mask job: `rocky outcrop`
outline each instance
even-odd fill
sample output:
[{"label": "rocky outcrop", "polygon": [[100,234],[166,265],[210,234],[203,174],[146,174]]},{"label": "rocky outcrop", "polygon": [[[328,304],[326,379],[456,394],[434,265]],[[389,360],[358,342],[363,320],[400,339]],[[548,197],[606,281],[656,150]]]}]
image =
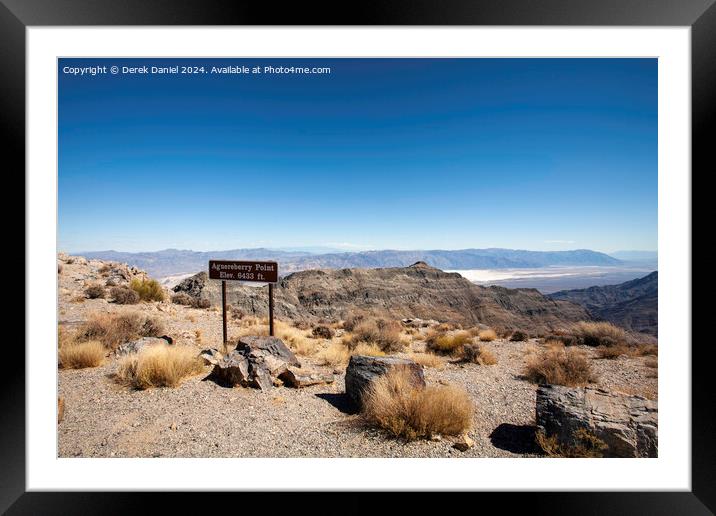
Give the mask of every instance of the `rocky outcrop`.
[{"label": "rocky outcrop", "polygon": [[388,356],[381,357],[355,355],[350,358],[346,371],[345,382],[345,392],[355,406],[359,409],[363,404],[363,398],[372,381],[385,374],[393,368],[398,367],[405,367],[411,370],[416,385],[424,387],[425,383],[422,367],[411,360]]},{"label": "rocky outcrop", "polygon": [[[279,339],[275,337],[249,336],[240,338],[235,349],[220,358],[213,353],[210,362],[216,362],[212,374],[212,378],[222,385],[252,387],[267,390],[272,388],[274,384],[280,383],[280,377],[288,370],[289,366],[300,367],[300,362],[287,346]],[[207,353],[202,352],[202,358],[208,361]]]},{"label": "rocky outcrop", "polygon": [[[419,261],[408,268],[313,270],[294,273],[281,279],[275,289],[275,312],[278,317],[296,320],[341,319],[352,313],[361,313],[383,318],[417,320],[431,319],[473,326],[481,323],[497,328],[513,329],[522,328],[536,334],[547,333],[580,320],[590,319],[588,313],[580,306],[567,302],[550,299],[534,289],[510,289],[502,287],[485,287],[474,284],[457,273],[447,273]],[[227,302],[248,314],[263,316],[268,313],[268,298],[267,287],[251,287],[231,282],[227,285]],[[207,298],[214,306],[221,303],[221,282],[207,279],[206,273],[201,273],[184,280],[174,288],[174,292],[185,292],[195,297]]]},{"label": "rocky outcrop", "polygon": [[536,423],[539,432],[548,437],[554,437],[561,446],[569,447],[574,445],[575,433],[585,430],[606,444],[606,448],[603,453],[607,457],[656,457],[658,452],[657,421],[658,412],[656,402],[637,396],[630,396],[612,393],[603,390],[586,387],[573,388],[560,386],[542,385],[537,389],[536,406]]}]

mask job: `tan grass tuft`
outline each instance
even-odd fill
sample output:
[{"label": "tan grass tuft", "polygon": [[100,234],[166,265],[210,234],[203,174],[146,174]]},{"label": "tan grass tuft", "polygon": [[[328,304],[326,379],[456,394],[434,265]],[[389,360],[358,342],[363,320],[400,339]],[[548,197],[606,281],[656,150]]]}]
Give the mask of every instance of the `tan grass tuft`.
[{"label": "tan grass tuft", "polygon": [[471,337],[469,332],[460,330],[456,331],[444,331],[436,330],[429,333],[426,339],[426,349],[434,353],[445,355],[459,355],[462,351],[463,346],[471,341]]},{"label": "tan grass tuft", "polygon": [[578,349],[554,345],[535,353],[528,353],[526,357],[526,364],[524,372],[525,378],[534,383],[541,383],[570,386],[584,385],[596,380],[589,361],[583,352]]},{"label": "tan grass tuft", "polygon": [[185,379],[203,372],[204,368],[195,350],[191,347],[178,345],[157,345],[146,347],[138,353],[123,358],[118,367],[117,378],[120,382],[137,389],[145,389],[153,387],[177,387]]},{"label": "tan grass tuft", "polygon": [[97,341],[89,341],[85,342],[75,342],[62,344],[58,351],[58,355],[59,367],[63,369],[77,369],[95,367],[102,365],[105,361],[107,350],[101,342]]},{"label": "tan grass tuft", "polygon": [[478,333],[478,337],[480,341],[486,342],[490,342],[496,340],[497,336],[496,332],[492,329],[485,329],[487,330],[482,330]]},{"label": "tan grass tuft", "polygon": [[420,438],[430,438],[433,434],[457,435],[468,431],[472,423],[473,407],[471,400],[465,391],[453,386],[445,386],[420,388],[415,386],[411,377],[413,373],[406,368],[397,367],[373,381],[366,395],[362,415],[369,424],[382,428],[393,436],[412,440]]},{"label": "tan grass tuft", "polygon": [[611,346],[627,343],[627,334],[625,330],[607,322],[598,322],[582,321],[577,323],[572,327],[572,331],[577,338],[584,344],[588,346]]}]

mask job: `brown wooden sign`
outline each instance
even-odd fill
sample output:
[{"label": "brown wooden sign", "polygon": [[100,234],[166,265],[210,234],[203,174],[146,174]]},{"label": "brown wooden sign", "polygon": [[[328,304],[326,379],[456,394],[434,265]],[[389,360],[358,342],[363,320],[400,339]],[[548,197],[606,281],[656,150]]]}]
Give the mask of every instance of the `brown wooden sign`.
[{"label": "brown wooden sign", "polygon": [[209,278],[211,279],[255,282],[274,283],[278,282],[278,266],[277,262],[259,261],[209,260]]},{"label": "brown wooden sign", "polygon": [[227,314],[227,302],[226,281],[242,281],[268,283],[269,305],[269,335],[274,337],[274,314],[273,291],[274,285],[278,280],[278,266],[277,262],[259,261],[209,260],[209,279],[222,280],[222,307],[223,335],[224,351],[228,351]]}]

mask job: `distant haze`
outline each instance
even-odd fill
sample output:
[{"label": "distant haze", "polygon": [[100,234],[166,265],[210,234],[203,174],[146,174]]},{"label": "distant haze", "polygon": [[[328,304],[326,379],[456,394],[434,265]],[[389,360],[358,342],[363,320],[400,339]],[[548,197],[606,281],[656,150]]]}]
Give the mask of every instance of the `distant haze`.
[{"label": "distant haze", "polygon": [[153,252],[132,253],[112,251],[84,252],[86,257],[127,263],[145,270],[154,277],[163,277],[206,270],[209,259],[273,260],[279,261],[279,272],[283,275],[300,270],[317,269],[405,267],[419,261],[423,261],[434,267],[445,270],[532,268],[555,266],[621,266],[621,261],[606,254],[588,250],[552,251],[537,251],[502,249],[424,250],[388,250],[316,254],[303,251],[291,251],[261,248],[204,252],[172,249]]}]

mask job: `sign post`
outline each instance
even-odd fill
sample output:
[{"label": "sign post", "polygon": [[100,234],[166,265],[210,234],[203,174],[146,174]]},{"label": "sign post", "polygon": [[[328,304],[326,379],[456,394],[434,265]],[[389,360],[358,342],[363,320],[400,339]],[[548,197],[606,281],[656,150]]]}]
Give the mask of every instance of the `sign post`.
[{"label": "sign post", "polygon": [[226,290],[226,281],[238,281],[268,283],[269,295],[269,335],[274,336],[273,307],[273,286],[278,280],[278,266],[277,262],[255,261],[209,260],[209,278],[222,280],[222,305],[223,327],[223,341],[225,350],[228,342],[227,329]]}]

